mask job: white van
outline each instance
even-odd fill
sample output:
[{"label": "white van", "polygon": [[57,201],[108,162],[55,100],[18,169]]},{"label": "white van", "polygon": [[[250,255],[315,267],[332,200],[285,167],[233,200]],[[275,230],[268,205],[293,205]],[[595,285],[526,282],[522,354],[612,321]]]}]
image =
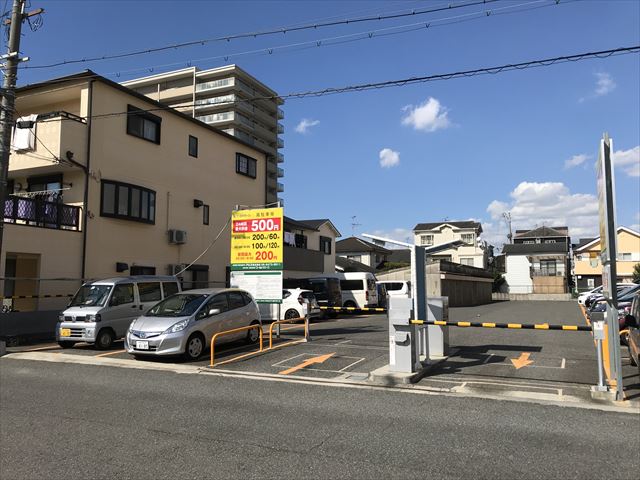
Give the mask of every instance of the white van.
[{"label": "white van", "polygon": [[342,292],[343,307],[350,308],[378,307],[378,296],[376,284],[376,278],[372,273],[364,272],[346,272],[340,275],[340,285]]},{"label": "white van", "polygon": [[83,285],[76,293],[65,310],[60,314],[56,329],[56,339],[61,348],[69,348],[78,342],[92,343],[99,349],[108,349],[116,339],[124,337],[130,323],[164,298],[181,291],[180,283],[176,277],[170,276],[141,276],[119,277],[89,282]]},{"label": "white van", "polygon": [[388,296],[396,296],[411,297],[411,284],[409,281],[393,280],[386,280],[384,281],[378,281],[377,284],[383,284],[386,288]]}]

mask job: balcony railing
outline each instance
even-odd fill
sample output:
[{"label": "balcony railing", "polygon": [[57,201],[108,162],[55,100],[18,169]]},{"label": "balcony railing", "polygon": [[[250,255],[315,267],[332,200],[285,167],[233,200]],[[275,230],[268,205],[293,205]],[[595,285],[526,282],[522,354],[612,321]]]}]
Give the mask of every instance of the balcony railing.
[{"label": "balcony railing", "polygon": [[68,205],[62,203],[45,201],[39,198],[29,198],[9,195],[4,206],[4,222],[9,223],[56,229],[71,230],[76,231],[80,230],[80,215],[81,207]]}]

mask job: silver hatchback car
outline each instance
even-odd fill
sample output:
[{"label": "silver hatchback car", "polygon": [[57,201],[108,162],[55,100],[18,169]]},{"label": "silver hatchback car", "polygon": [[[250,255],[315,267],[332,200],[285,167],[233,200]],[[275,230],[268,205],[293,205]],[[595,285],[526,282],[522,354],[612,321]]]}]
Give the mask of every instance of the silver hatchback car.
[{"label": "silver hatchback car", "polygon": [[[196,360],[201,356],[209,344],[213,335],[220,332],[256,324],[261,326],[261,319],[257,305],[249,293],[240,289],[227,288],[223,289],[205,289],[191,290],[175,294],[158,303],[145,314],[132,321],[125,337],[125,350],[136,357],[151,356],[183,355],[187,360]],[[220,343],[244,338],[249,344],[259,341],[259,333],[257,328],[233,334],[221,336]]]}]

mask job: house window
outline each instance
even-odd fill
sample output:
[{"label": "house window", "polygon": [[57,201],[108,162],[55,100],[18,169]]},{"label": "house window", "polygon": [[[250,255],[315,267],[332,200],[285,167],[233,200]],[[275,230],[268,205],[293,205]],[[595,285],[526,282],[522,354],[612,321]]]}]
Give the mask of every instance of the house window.
[{"label": "house window", "polygon": [[420,241],[421,245],[425,246],[426,245],[428,246],[433,245],[434,241],[434,236],[432,235],[421,235],[420,237]]},{"label": "house window", "polygon": [[595,280],[594,278],[590,278],[588,279],[587,280],[587,287],[591,289],[595,288]]},{"label": "house window", "polygon": [[144,139],[157,144],[160,144],[161,119],[162,118],[128,104],[127,129],[127,134],[129,134]]},{"label": "house window", "polygon": [[460,258],[460,264],[470,266],[474,266],[474,260],[472,257],[468,257],[466,258]]},{"label": "house window", "polygon": [[154,267],[146,266],[132,265],[130,268],[130,274],[131,276],[140,275],[155,275],[156,273],[156,268]]},{"label": "house window", "polygon": [[346,257],[347,259],[359,262],[361,262],[362,258],[361,255],[347,255]]},{"label": "house window", "polygon": [[536,242],[532,240],[526,240],[522,242],[524,243],[522,244],[533,244]]},{"label": "house window", "polygon": [[468,245],[472,245],[474,244],[475,234],[471,233],[473,234],[463,234],[461,235],[461,239],[464,243]]},{"label": "house window", "polygon": [[198,156],[198,138],[191,135],[189,135],[188,144],[188,154],[193,157],[197,158]]},{"label": "house window", "polygon": [[154,191],[138,186],[115,181],[103,180],[101,183],[102,187],[101,192],[101,206],[100,215],[106,217],[119,218],[147,223],[155,224],[155,198],[156,194]]},{"label": "house window", "polygon": [[631,261],[632,259],[632,254],[630,253],[619,253],[618,256],[618,260],[623,261]]},{"label": "house window", "polygon": [[540,263],[540,274],[543,276],[556,276],[556,261],[554,260],[541,260]]},{"label": "house window", "polygon": [[556,240],[552,240],[554,239],[550,240],[545,240],[544,242],[545,244],[549,244],[556,243]]},{"label": "house window", "polygon": [[203,205],[203,225],[209,225],[209,217],[210,209],[209,205]]},{"label": "house window", "polygon": [[331,254],[331,244],[332,246],[331,238],[322,236],[320,236],[320,251],[324,253],[325,254]]},{"label": "house window", "polygon": [[236,172],[238,173],[256,179],[257,160],[240,153],[236,153]]}]

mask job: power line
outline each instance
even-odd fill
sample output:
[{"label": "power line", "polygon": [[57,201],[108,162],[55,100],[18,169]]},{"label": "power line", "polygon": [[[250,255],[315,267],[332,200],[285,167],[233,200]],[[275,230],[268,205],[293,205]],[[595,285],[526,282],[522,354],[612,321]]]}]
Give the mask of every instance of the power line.
[{"label": "power line", "polygon": [[[298,99],[310,97],[317,97],[343,93],[356,92],[422,83],[491,74],[497,74],[502,72],[540,67],[546,67],[560,63],[574,62],[596,58],[607,58],[613,56],[636,53],[640,53],[640,45],[575,54],[501,65],[492,67],[485,67],[454,72],[393,80],[340,87],[330,87],[324,89],[278,95],[255,97],[248,99],[243,99],[233,102],[228,102],[228,105],[254,102],[261,100],[290,99]],[[132,114],[127,111],[122,111],[93,115],[90,119],[105,118]],[[174,110],[171,106],[163,106],[149,109],[138,110],[134,113]],[[179,106],[186,108],[198,105],[193,103]],[[86,120],[90,117],[81,117]]]},{"label": "power line", "polygon": [[210,43],[235,40],[243,38],[255,38],[259,37],[335,26],[377,21],[396,19],[405,17],[422,15],[492,3],[501,0],[477,0],[459,4],[452,4],[421,10],[414,10],[410,12],[354,18],[334,21],[279,28],[269,30],[249,32],[172,44],[159,47],[114,54],[60,61],[48,64],[23,66],[26,69],[41,69],[73,64],[93,62],[136,56],[192,46],[203,45]]},{"label": "power line", "polygon": [[[157,69],[184,65],[188,67],[205,62],[211,62],[217,60],[222,60],[226,62],[238,57],[261,55],[272,55],[276,53],[287,53],[284,51],[300,51],[331,46],[335,46],[353,42],[402,34],[459,23],[502,15],[522,12],[559,5],[561,0],[532,0],[528,2],[501,7],[488,10],[479,10],[474,12],[415,23],[383,28],[331,37],[250,50],[185,61],[136,68],[107,74],[114,75],[119,78],[123,73],[144,72],[153,72]],[[562,0],[563,5],[575,2],[579,0]]]}]

